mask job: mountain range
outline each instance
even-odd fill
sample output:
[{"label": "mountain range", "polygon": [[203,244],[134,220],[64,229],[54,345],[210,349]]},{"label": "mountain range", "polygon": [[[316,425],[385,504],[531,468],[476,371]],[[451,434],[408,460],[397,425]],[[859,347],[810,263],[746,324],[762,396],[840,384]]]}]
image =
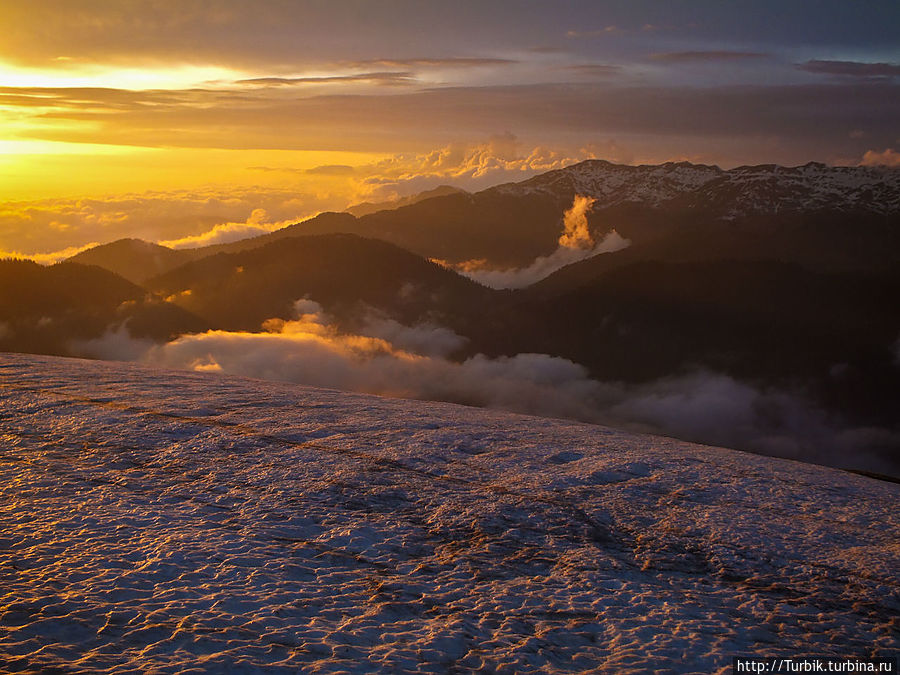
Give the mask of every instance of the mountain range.
[{"label": "mountain range", "polygon": [[215,253],[243,250],[286,237],[308,234],[350,233],[394,243],[424,257],[457,263],[478,259],[498,268],[525,266],[538,257],[549,255],[556,248],[564,210],[570,206],[576,193],[596,200],[587,218],[596,236],[613,229],[636,245],[653,244],[652,258],[671,247],[682,249],[680,255],[701,259],[730,256],[764,259],[796,259],[809,266],[828,268],[889,268],[896,264],[900,241],[895,219],[900,212],[900,171],[883,167],[830,167],[814,163],[792,168],[768,165],[723,170],[714,166],[674,163],[652,166],[615,165],[601,160],[590,160],[520,182],[501,185],[473,194],[441,189],[437,194],[356,217],[351,214],[324,213],[272,233],[227,244],[190,249],[147,248],[129,239],[102,245],[76,255],[70,260],[106,267],[138,282],[191,260]]},{"label": "mountain range", "polygon": [[[781,391],[801,395],[828,419],[853,429],[878,429],[873,446],[882,470],[900,473],[900,170],[880,167],[760,166],[730,169],[684,163],[628,167],[593,160],[472,194],[445,188],[405,204],[367,205],[356,213],[327,213],[262,236],[210,247],[175,250],[139,240],[121,240],[87,250],[52,268],[10,261],[0,263],[0,275],[24,279],[20,286],[45,289],[41,300],[27,301],[10,283],[0,302],[0,349],[63,354],[85,353],[72,347],[126,327],[129,335],[159,343],[204,330],[258,332],[266,319],[295,320],[298,299],[316,301],[339,332],[360,333],[373,314],[406,326],[438,326],[458,336],[450,359],[508,359],[520,354],[546,354],[580,364],[593,379],[635,388],[704,371],[726,376],[762,392]],[[564,213],[578,194],[595,200],[585,218],[595,242],[614,230],[631,244],[622,250],[586,257],[521,290],[493,290],[456,273],[454,266],[471,261],[498,269],[524,267],[558,249]],[[787,414],[754,410],[775,427],[793,425]]]}]

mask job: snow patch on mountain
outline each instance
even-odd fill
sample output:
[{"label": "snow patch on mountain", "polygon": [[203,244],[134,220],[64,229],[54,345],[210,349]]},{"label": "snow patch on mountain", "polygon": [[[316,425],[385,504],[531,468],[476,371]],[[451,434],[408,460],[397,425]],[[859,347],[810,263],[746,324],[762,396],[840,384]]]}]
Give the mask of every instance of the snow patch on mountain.
[{"label": "snow patch on mountain", "polygon": [[544,193],[571,200],[571,194],[582,194],[594,198],[599,208],[633,201],[657,208],[670,205],[720,209],[727,218],[756,214],[773,214],[786,211],[857,210],[879,213],[900,212],[900,169],[879,166],[832,167],[817,163],[796,167],[785,167],[774,165],[745,166],[725,171],[716,166],[698,165],[685,162],[635,166],[617,165],[601,160],[589,160],[566,168],[545,173],[524,182],[499,186],[493,189],[505,195]]}]

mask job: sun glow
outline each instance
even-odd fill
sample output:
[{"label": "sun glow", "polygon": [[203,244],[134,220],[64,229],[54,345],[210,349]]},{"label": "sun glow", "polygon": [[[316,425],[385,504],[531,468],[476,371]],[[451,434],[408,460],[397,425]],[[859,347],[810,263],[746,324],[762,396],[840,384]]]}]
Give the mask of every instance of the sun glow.
[{"label": "sun glow", "polygon": [[6,139],[0,138],[0,162],[7,162],[17,160],[17,155],[101,155],[120,154],[131,151],[150,150],[142,148],[130,148],[116,145],[77,143],[58,141],[23,139]]},{"label": "sun glow", "polygon": [[0,87],[45,88],[97,87],[130,90],[157,89],[180,89],[192,87],[213,87],[251,76],[246,72],[218,66],[179,65],[162,67],[126,68],[93,64],[79,64],[74,60],[69,59],[60,62],[64,66],[52,69],[24,68],[0,61]]},{"label": "sun glow", "polygon": [[[152,97],[135,102],[132,94],[164,92],[163,100],[203,90],[214,97],[235,87],[254,87],[237,83],[258,74],[233,68],[189,65],[125,67],[80,63],[74,58],[60,58],[52,68],[21,67],[0,59],[0,201],[103,196],[127,193],[212,186],[264,185],[270,188],[297,189],[317,197],[337,191],[347,192],[348,176],[306,175],[307,171],[319,165],[358,165],[377,161],[384,153],[319,150],[273,150],[266,140],[243,136],[220,124],[203,124],[199,136],[160,134],[145,120],[166,106]],[[217,100],[190,101],[186,124],[197,126],[190,116],[204,115]],[[185,120],[180,118],[172,122],[172,129]]]},{"label": "sun glow", "polygon": [[[358,165],[377,161],[382,155],[349,152],[160,148],[58,142],[37,140],[0,140],[0,170],[4,174],[0,184],[0,200],[26,200],[65,197],[92,197],[160,190],[186,189],[213,186],[247,186],[264,185],[271,188],[296,189],[299,195],[313,193],[320,196],[348,190],[349,178],[306,174],[307,170],[320,165]],[[348,194],[348,203],[354,198]]]}]

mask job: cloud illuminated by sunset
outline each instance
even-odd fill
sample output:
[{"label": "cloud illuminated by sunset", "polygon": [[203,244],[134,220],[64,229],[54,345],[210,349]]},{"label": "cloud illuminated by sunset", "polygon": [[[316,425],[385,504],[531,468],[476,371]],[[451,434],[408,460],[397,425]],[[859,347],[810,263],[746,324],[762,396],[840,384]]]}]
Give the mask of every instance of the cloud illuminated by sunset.
[{"label": "cloud illuminated by sunset", "polygon": [[[740,7],[703,3],[677,8],[669,3],[564,2],[556,5],[464,2],[451,9],[437,4],[344,2],[136,2],[41,0],[0,5],[0,173],[0,250],[42,254],[129,235],[167,242],[214,235],[214,227],[246,222],[256,208],[266,210],[269,225],[362,201],[408,194],[448,182],[471,191],[594,156],[621,162],[657,162],[674,159],[731,165],[772,161],[851,163],[896,152],[899,108],[894,4],[874,3],[822,12],[771,3],[778,19],[754,23]],[[200,206],[168,221],[144,217],[146,204],[227,203],[234,194],[243,195],[211,217]],[[112,202],[126,217],[102,228],[90,219]],[[322,166],[350,167],[342,172],[315,171]],[[86,211],[70,205],[86,200],[93,204]]]}]

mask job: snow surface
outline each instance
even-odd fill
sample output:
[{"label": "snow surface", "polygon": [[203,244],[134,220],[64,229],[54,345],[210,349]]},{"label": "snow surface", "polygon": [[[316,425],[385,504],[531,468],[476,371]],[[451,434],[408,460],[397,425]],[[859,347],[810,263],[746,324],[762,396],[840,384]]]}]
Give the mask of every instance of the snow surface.
[{"label": "snow surface", "polygon": [[900,486],[831,469],[588,425],[426,402],[398,400],[208,374],[152,370],[133,365],[0,354],[0,669],[28,672],[508,672],[729,672],[732,655],[888,655],[900,647]]}]

